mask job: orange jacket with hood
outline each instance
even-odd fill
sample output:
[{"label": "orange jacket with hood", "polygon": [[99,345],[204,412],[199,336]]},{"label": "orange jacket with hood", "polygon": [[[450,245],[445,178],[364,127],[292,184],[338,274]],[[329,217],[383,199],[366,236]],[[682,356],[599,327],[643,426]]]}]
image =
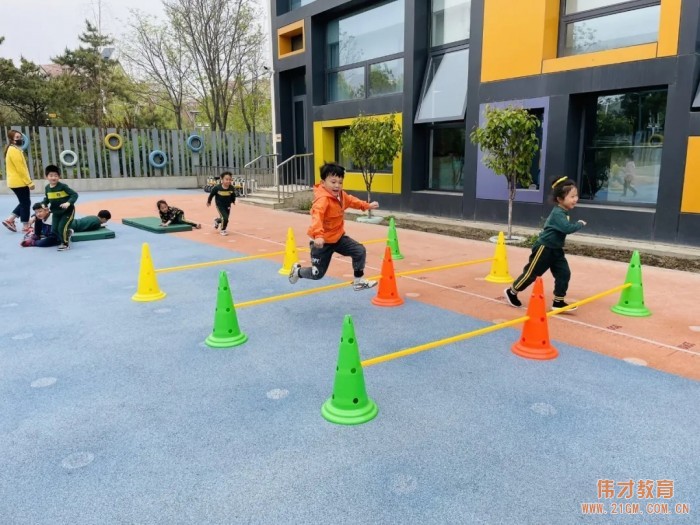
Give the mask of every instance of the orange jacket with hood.
[{"label": "orange jacket with hood", "polygon": [[346,193],[342,189],[338,199],[324,187],[322,183],[317,183],[314,187],[314,201],[310,212],[312,217],[312,221],[307,233],[313,239],[321,237],[328,243],[334,243],[338,241],[344,233],[344,210],[348,208],[352,208],[364,211],[370,209],[369,203]]}]

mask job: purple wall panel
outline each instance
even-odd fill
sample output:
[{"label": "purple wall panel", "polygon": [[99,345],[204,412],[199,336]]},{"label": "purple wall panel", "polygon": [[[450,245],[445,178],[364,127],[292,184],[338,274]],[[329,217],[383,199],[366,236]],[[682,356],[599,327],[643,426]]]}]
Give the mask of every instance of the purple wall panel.
[{"label": "purple wall panel", "polygon": [[[517,189],[515,201],[522,202],[542,203],[544,187],[547,181],[545,164],[547,143],[549,107],[549,97],[542,97],[532,99],[491,102],[487,105],[499,108],[510,106],[522,107],[528,109],[544,109],[542,125],[542,139],[539,163],[540,163],[540,189],[533,190]],[[476,198],[481,199],[508,200],[508,191],[506,178],[500,175],[496,175],[493,171],[485,167],[482,162],[483,153],[479,148],[477,158],[477,171]],[[479,126],[484,124],[484,113],[486,104],[480,104]]]}]

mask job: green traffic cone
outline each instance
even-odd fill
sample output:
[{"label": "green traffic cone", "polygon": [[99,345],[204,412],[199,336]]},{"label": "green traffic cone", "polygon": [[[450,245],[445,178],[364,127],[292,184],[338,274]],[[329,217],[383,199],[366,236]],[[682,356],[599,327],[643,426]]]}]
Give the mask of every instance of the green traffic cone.
[{"label": "green traffic cone", "polygon": [[621,315],[633,317],[643,317],[650,316],[651,312],[644,304],[640,257],[638,251],[634,251],[630,261],[626,278],[625,283],[630,283],[630,286],[622,290],[619,303],[611,308],[613,312]]},{"label": "green traffic cone", "polygon": [[391,248],[392,260],[400,260],[405,258],[400,252],[397,234],[395,225],[395,221],[393,217],[390,217],[387,244]]},{"label": "green traffic cone", "polygon": [[228,348],[237,346],[246,342],[248,338],[245,334],[241,333],[230,289],[227,275],[225,271],[221,271],[220,273],[214,324],[213,332],[204,340],[206,345],[213,348]]},{"label": "green traffic cone", "polygon": [[371,420],[378,414],[377,404],[367,396],[359,352],[353,325],[352,316],[346,315],[344,319],[332,396],[322,406],[321,413],[324,418],[332,423],[350,425],[362,424]]}]

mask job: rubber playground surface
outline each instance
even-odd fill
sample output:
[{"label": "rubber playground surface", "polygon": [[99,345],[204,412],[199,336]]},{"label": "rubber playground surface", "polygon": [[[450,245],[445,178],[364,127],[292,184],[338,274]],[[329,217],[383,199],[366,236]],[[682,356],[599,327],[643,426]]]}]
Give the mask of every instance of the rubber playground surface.
[{"label": "rubber playground surface", "polygon": [[[301,280],[293,287],[281,273],[289,227],[293,231],[301,264],[308,262],[307,239],[308,215],[257,208],[240,201],[233,209],[229,237],[219,236],[202,190],[81,193],[78,216],[109,208],[116,238],[72,244],[70,252],[18,246],[22,235],[0,230],[0,486],[0,524],[515,524],[695,524],[700,522],[700,321],[697,304],[700,275],[642,265],[644,298],[651,317],[627,317],[611,312],[621,292],[602,296],[571,313],[547,317],[549,338],[559,357],[549,360],[523,359],[510,350],[523,333],[522,323],[369,366],[363,369],[367,395],[379,406],[376,418],[359,425],[336,425],[321,417],[321,407],[332,395],[345,316],[350,316],[362,361],[457,336],[527,315],[525,309],[513,309],[502,300],[503,285],[487,281],[491,263],[466,263],[494,257],[494,244],[397,229],[403,260],[392,261],[402,306],[383,307],[372,304],[378,289],[354,292],[350,285],[323,288],[352,280],[350,260],[336,256],[322,282]],[[625,284],[628,264],[568,256],[573,275],[567,301],[582,300]],[[240,331],[248,340],[235,348],[212,349],[203,342],[212,333],[221,271],[226,271]],[[155,201],[161,198],[185,210],[187,218],[204,224],[201,230],[160,235],[121,224],[121,218],[156,216]],[[380,276],[388,227],[347,221],[346,232],[368,247],[367,277]],[[162,300],[134,302],[144,244],[148,244]],[[528,258],[529,250],[507,247],[508,267],[515,278]],[[0,205],[4,214],[14,206],[14,196],[2,195]],[[552,278],[544,277],[545,304],[551,304]],[[528,304],[532,287],[519,296]]]}]

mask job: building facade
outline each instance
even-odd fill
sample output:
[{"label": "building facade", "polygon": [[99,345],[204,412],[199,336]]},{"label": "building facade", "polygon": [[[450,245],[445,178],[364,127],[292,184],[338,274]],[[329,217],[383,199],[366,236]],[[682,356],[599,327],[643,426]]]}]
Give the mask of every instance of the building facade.
[{"label": "building facade", "polygon": [[[315,173],[300,174],[310,182],[324,161],[343,162],[338,139],[357,115],[395,115],[402,127],[404,146],[402,156],[375,177],[372,189],[383,208],[479,221],[506,221],[508,199],[506,181],[483,167],[480,153],[468,137],[482,120],[485,106],[523,106],[539,118],[540,150],[532,162],[532,185],[517,190],[514,212],[515,223],[537,227],[551,211],[548,189],[552,180],[565,174],[577,181],[581,198],[574,215],[588,222],[587,233],[700,246],[700,0],[271,0],[277,139],[277,151],[283,157],[314,152]],[[345,188],[361,194],[365,188],[360,174],[347,173]]]}]

